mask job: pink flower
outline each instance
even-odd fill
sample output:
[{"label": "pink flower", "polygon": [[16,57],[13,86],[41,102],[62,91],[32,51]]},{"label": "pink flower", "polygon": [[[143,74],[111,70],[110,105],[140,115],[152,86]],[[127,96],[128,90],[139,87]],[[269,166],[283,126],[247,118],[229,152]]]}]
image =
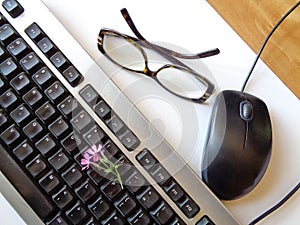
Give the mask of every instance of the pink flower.
[{"label": "pink flower", "polygon": [[90,148],[85,152],[89,153],[92,157],[94,162],[97,162],[99,160],[99,156],[98,154],[99,152],[102,156],[104,154],[102,149],[102,145],[100,144],[99,143],[98,148],[96,145],[92,145],[91,148]]},{"label": "pink flower", "polygon": [[89,154],[88,153],[84,153],[84,157],[85,158],[81,159],[81,165],[83,166],[82,170],[89,169],[89,168],[91,162],[90,161],[91,158]]}]

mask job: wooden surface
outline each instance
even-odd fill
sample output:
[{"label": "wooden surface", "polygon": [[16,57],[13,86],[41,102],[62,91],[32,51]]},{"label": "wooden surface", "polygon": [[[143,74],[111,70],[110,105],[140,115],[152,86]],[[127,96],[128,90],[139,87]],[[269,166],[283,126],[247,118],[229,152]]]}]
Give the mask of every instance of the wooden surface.
[{"label": "wooden surface", "polygon": [[[230,0],[226,1],[222,0],[207,0],[224,19],[254,51],[256,53],[257,53],[266,36],[277,22],[298,0]],[[269,67],[296,96],[300,99],[300,5],[286,19],[273,34],[263,52],[261,58]]]}]

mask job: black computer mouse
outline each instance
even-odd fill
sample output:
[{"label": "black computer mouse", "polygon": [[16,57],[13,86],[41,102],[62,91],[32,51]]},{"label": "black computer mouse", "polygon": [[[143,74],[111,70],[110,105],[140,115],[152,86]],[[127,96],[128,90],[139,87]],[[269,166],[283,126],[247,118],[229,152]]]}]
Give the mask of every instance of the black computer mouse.
[{"label": "black computer mouse", "polygon": [[270,160],[272,149],[272,129],[270,116],[266,104],[260,99],[252,95],[243,92],[227,90],[218,93],[213,106],[210,123],[202,160],[202,179],[208,186],[220,199],[227,200],[231,200],[239,198],[247,194],[256,186],[263,176]]}]

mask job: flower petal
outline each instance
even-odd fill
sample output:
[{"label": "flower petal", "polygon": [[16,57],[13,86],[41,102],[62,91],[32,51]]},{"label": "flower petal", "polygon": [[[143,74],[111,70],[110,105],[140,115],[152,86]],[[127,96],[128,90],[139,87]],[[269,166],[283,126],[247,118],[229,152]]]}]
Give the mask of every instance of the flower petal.
[{"label": "flower petal", "polygon": [[93,157],[93,161],[96,162],[100,159],[99,158],[98,154],[94,154]]}]

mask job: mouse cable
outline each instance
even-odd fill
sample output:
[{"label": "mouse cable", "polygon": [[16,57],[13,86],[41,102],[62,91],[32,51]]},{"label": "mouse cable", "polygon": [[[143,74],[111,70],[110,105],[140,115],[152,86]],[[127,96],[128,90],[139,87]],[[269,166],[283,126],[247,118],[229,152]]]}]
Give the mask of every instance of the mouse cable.
[{"label": "mouse cable", "polygon": [[255,219],[250,223],[249,224],[249,225],[253,225],[255,224],[270,214],[276,210],[281,206],[289,199],[293,196],[293,195],[300,187],[300,181],[283,199],[271,208]]},{"label": "mouse cable", "polygon": [[270,38],[274,32],[278,27],[285,19],[288,15],[298,7],[300,3],[300,1],[299,1],[282,17],[272,29],[265,39],[260,49],[252,66],[245,80],[242,88],[241,91],[244,92],[245,88],[250,77],[260,57],[265,46]]}]

